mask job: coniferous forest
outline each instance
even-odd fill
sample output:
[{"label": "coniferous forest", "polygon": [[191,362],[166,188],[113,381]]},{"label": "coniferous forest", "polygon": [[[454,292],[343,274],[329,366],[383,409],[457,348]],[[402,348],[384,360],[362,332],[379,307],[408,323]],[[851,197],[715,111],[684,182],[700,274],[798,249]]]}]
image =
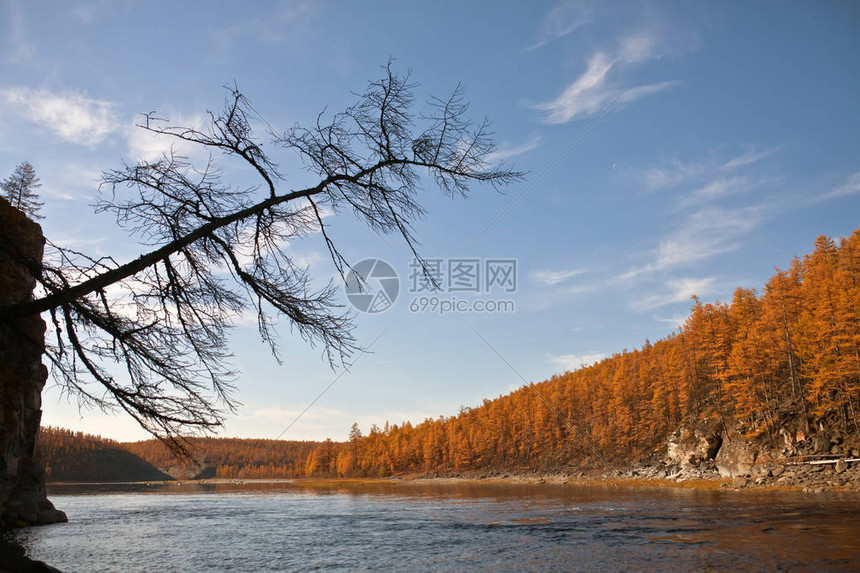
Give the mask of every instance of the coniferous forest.
[{"label": "coniferous forest", "polygon": [[[618,353],[592,365],[558,375],[473,407],[464,407],[457,415],[371,428],[366,435],[354,424],[347,442],[271,442],[245,439],[197,439],[192,442],[200,456],[197,463],[215,465],[217,477],[368,477],[407,473],[446,473],[467,471],[550,470],[597,465],[598,456],[617,464],[642,459],[664,448],[668,437],[683,425],[706,424],[760,440],[779,441],[781,433],[804,431],[823,425],[860,438],[860,230],[839,241],[823,236],[816,240],[812,252],[791,262],[786,270],[777,270],[760,291],[738,287],[730,302],[705,303],[694,297],[688,319],[677,331],[656,342],[645,341],[640,349]],[[152,440],[121,446],[161,469],[177,463],[164,445]],[[51,469],[57,467],[57,450],[42,446]],[[43,433],[43,444],[49,444],[56,431]]]}]

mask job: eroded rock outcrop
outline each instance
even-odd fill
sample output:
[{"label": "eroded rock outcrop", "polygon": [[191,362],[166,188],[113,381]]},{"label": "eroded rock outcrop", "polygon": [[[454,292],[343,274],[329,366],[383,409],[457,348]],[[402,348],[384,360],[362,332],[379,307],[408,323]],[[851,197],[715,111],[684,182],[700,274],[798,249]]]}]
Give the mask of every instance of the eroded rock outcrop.
[{"label": "eroded rock outcrop", "polygon": [[721,477],[742,477],[752,475],[753,468],[756,464],[759,453],[759,449],[750,441],[740,434],[732,432],[726,435],[714,461]]},{"label": "eroded rock outcrop", "polygon": [[[45,322],[38,316],[31,316],[0,324],[0,521],[7,525],[23,525],[53,523],[66,520],[65,513],[56,509],[46,497],[44,474],[34,455],[35,446],[41,419],[41,393],[48,376],[47,368],[40,362],[44,351]],[[7,201],[0,199],[0,306],[6,306],[31,299],[35,283],[35,273],[39,273],[45,241],[40,226],[12,207]]]},{"label": "eroded rock outcrop", "polygon": [[691,428],[683,427],[673,433],[667,442],[666,461],[669,466],[674,465],[684,469],[697,468],[705,461],[715,459],[723,443],[723,438],[718,427],[703,427]]}]

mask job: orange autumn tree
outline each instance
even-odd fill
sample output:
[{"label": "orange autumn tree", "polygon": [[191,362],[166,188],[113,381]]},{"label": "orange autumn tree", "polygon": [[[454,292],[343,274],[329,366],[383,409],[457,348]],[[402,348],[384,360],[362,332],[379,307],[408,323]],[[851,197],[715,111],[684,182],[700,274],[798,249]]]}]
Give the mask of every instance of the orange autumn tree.
[{"label": "orange autumn tree", "polygon": [[787,270],[777,270],[759,294],[753,289],[737,288],[730,303],[693,301],[690,316],[681,328],[664,339],[571,372],[567,372],[471,408],[462,408],[457,416],[425,420],[419,424],[386,425],[355,441],[324,446],[336,448],[335,459],[350,448],[363,451],[353,464],[338,464],[338,474],[367,475],[387,475],[397,472],[505,471],[515,469],[553,469],[598,463],[589,443],[612,461],[647,455],[662,446],[669,435],[687,421],[708,422],[749,435],[775,435],[790,419],[804,429],[823,421],[860,436],[860,229],[845,239],[818,238],[810,255],[792,261]]}]

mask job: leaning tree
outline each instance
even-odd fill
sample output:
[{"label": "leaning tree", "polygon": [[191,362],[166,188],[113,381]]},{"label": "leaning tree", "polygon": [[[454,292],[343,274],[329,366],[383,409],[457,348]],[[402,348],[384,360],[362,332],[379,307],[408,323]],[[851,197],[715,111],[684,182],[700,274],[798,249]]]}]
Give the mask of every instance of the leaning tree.
[{"label": "leaning tree", "polygon": [[[388,64],[381,79],[370,83],[354,105],[332,116],[320,115],[311,127],[296,126],[281,133],[267,127],[267,149],[253,129],[259,118],[247,99],[233,86],[222,112],[211,113],[207,129],[176,127],[147,114],[140,128],[208,150],[209,160],[200,166],[172,151],[153,161],[144,161],[105,172],[96,209],[110,214],[149,250],[130,262],[94,257],[49,243],[44,262],[29,262],[39,282],[35,299],[0,309],[0,322],[46,312],[52,325],[46,354],[56,380],[85,404],[128,412],[145,430],[182,450],[182,433],[214,429],[236,405],[231,397],[235,375],[228,363],[227,331],[240,313],[255,312],[260,334],[278,358],[274,324],[284,316],[292,329],[311,344],[320,344],[333,368],[360,348],[352,334],[353,316],[338,305],[333,284],[314,290],[306,270],[297,264],[287,247],[289,239],[320,232],[340,276],[350,268],[326,228],[325,213],[349,211],[375,231],[400,235],[418,257],[412,224],[424,212],[418,200],[421,180],[429,176],[446,195],[465,195],[475,181],[498,187],[518,179],[521,174],[487,162],[494,148],[486,120],[474,124],[467,117],[467,106],[460,86],[447,99],[431,99],[424,110],[416,113],[410,76],[396,74]],[[289,189],[273,152],[296,152],[317,183],[301,189]],[[241,186],[228,182],[219,167],[226,160],[238,160],[256,177],[257,185]]]}]

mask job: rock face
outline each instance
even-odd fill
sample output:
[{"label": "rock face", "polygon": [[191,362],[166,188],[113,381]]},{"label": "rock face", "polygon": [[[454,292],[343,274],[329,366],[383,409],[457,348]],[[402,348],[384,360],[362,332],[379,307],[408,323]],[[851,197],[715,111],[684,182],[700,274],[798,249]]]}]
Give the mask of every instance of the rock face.
[{"label": "rock face", "polygon": [[668,440],[666,457],[668,465],[676,465],[683,469],[699,467],[702,462],[714,459],[721,447],[723,439],[718,430],[714,428],[699,428],[691,429],[684,427],[675,432]]},{"label": "rock face", "polygon": [[720,476],[727,477],[750,476],[757,459],[759,453],[746,438],[736,433],[730,433],[724,440],[714,460]]},{"label": "rock face", "polygon": [[[65,514],[55,509],[46,497],[44,473],[33,456],[41,418],[41,393],[48,376],[47,368],[41,362],[44,347],[45,323],[39,316],[31,316],[0,324],[0,521],[7,525],[24,525],[50,523],[67,520]],[[45,241],[40,226],[12,207],[7,201],[0,199],[0,306],[6,306],[31,299],[35,283],[34,275],[40,268]]]}]

